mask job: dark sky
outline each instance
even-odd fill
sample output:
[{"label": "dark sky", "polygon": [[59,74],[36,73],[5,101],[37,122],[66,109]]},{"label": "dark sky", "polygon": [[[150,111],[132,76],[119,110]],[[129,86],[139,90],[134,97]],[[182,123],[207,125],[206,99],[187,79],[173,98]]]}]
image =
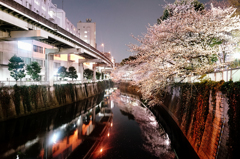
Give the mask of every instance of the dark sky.
[{"label": "dark sky", "polygon": [[[104,51],[109,52],[110,51],[116,60],[116,62],[121,62],[122,58],[123,59],[128,57],[133,54],[129,52],[127,44],[132,43],[136,44],[138,42],[130,36],[132,34],[135,36],[142,35],[142,33],[146,33],[146,28],[148,24],[152,25],[156,23],[158,18],[162,15],[163,11],[162,6],[166,4],[164,0],[63,0],[63,9],[65,10],[67,18],[76,26],[78,21],[84,21],[88,18],[92,19],[92,22],[96,22],[96,38],[99,51],[103,51],[103,49],[100,43],[104,43]],[[62,8],[62,0],[52,0],[53,4],[57,4],[58,8]],[[209,0],[201,0],[199,1],[205,3]],[[176,0],[167,0],[167,2],[173,2]]]}]

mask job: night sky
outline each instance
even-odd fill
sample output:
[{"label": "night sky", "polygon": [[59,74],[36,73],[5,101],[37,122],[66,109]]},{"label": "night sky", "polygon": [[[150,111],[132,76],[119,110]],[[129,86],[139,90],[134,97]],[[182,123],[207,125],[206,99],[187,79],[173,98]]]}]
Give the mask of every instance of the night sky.
[{"label": "night sky", "polygon": [[[142,35],[142,33],[146,33],[146,28],[148,24],[152,25],[156,23],[158,18],[162,15],[163,11],[162,6],[167,3],[163,0],[63,0],[63,9],[65,10],[67,18],[76,26],[78,21],[85,22],[87,18],[92,19],[92,22],[96,22],[96,38],[99,51],[103,51],[103,48],[100,43],[104,43],[104,51],[107,52],[111,52],[117,62],[121,62],[122,59],[129,57],[132,53],[128,51],[128,44],[130,43],[137,44],[137,41],[131,37],[131,33],[135,36]],[[62,0],[52,0],[53,3],[57,5],[58,8],[62,8]],[[167,0],[170,4],[176,0]],[[199,0],[203,3],[205,3],[209,0]]]}]

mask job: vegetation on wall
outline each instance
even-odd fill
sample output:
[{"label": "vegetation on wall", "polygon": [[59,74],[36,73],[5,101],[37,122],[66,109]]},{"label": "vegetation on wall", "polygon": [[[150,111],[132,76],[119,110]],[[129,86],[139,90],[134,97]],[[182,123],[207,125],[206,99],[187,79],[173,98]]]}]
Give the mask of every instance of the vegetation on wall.
[{"label": "vegetation on wall", "polygon": [[8,116],[8,112],[11,96],[10,98],[9,90],[5,88],[0,88],[0,100],[1,98],[0,103],[0,105],[2,105],[3,116],[4,114],[7,118]]},{"label": "vegetation on wall", "polygon": [[[206,124],[207,116],[211,115],[213,121],[215,116],[216,106],[216,97],[218,90],[225,94],[228,99],[228,103],[229,107],[228,114],[229,122],[228,120],[229,130],[229,141],[228,145],[230,158],[236,158],[238,155],[238,151],[240,148],[240,138],[239,134],[240,130],[240,106],[239,108],[240,102],[240,82],[233,83],[232,81],[226,82],[222,81],[218,82],[208,80],[204,80],[199,83],[193,83],[195,84],[187,83],[175,83],[172,87],[172,94],[173,92],[173,88],[180,88],[180,93],[179,97],[180,99],[179,106],[179,110],[176,116],[179,122],[179,125],[183,126],[185,130],[184,134],[190,134],[190,136],[193,140],[196,145],[197,149],[200,147],[204,131]],[[213,109],[212,114],[209,114],[209,109],[211,103]],[[211,100],[209,103],[210,93],[211,95]],[[182,119],[185,114],[185,120]],[[193,122],[192,126],[190,127],[191,122]]]},{"label": "vegetation on wall", "polygon": [[237,158],[239,157],[240,143],[240,135],[239,137],[240,131],[240,93],[240,82],[236,82],[234,83],[231,81],[223,84],[221,88],[222,92],[225,93],[228,99],[228,103],[229,107],[228,113],[229,121],[228,119],[229,131],[229,141],[228,145],[229,149],[229,158]]}]

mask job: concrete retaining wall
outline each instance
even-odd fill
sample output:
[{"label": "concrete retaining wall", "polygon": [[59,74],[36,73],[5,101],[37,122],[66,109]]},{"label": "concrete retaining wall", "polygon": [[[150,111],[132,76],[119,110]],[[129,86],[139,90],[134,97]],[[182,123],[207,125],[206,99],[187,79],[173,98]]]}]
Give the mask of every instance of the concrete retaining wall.
[{"label": "concrete retaining wall", "polygon": [[[102,93],[105,89],[110,87],[109,81],[102,82],[96,83],[91,83],[80,85],[68,85],[67,87],[63,85],[56,85],[52,87],[46,86],[39,86],[33,89],[28,87],[28,91],[25,95],[21,92],[19,93],[20,101],[17,98],[16,100],[15,91],[13,88],[3,88],[0,92],[0,121],[4,121],[10,119],[28,115],[40,112],[59,107],[73,103],[93,96]],[[37,91],[36,96],[32,95],[32,91]],[[5,97],[11,98],[6,103]],[[19,111],[16,110],[19,109]]]},{"label": "concrete retaining wall", "polygon": [[[199,157],[199,158],[204,159],[224,159],[228,158],[229,153],[228,152],[228,148],[227,144],[229,137],[228,116],[227,112],[229,108],[228,103],[227,104],[228,98],[220,91],[216,92],[216,108],[213,108],[212,98],[212,94],[210,91],[209,104],[209,108],[207,117],[205,123],[200,123],[196,120],[194,115],[197,113],[195,111],[203,111],[198,108],[190,112],[190,108],[191,104],[181,107],[180,87],[176,87],[172,89],[170,87],[164,101],[160,104],[151,108],[155,114],[160,110],[159,107],[165,109],[178,126]],[[128,83],[121,83],[118,87],[122,91],[137,94],[141,94],[135,91],[139,88],[132,86]],[[204,124],[204,128],[202,137],[200,142],[196,140],[196,134],[194,137],[193,133],[197,134],[200,132],[194,132],[193,128],[200,124]],[[191,96],[191,92],[187,92],[187,96]]]}]

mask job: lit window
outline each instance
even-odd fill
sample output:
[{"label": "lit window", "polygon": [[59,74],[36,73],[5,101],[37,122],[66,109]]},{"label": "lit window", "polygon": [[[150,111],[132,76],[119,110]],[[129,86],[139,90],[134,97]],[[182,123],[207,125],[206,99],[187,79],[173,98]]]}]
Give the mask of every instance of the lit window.
[{"label": "lit window", "polygon": [[33,61],[38,63],[42,68],[43,66],[43,60],[35,59],[33,59]]},{"label": "lit window", "polygon": [[32,51],[32,45],[31,44],[20,41],[18,41],[18,48],[21,49],[29,51]]},{"label": "lit window", "polygon": [[21,57],[21,58],[24,62],[24,63],[28,65],[29,64],[31,64],[31,58],[25,57]]},{"label": "lit window", "polygon": [[52,18],[54,14],[54,12],[53,11],[49,11],[48,13]]},{"label": "lit window", "polygon": [[54,54],[55,57],[60,57],[60,54]]},{"label": "lit window", "polygon": [[38,6],[39,4],[40,3],[36,0],[35,1],[35,2]]},{"label": "lit window", "polygon": [[61,63],[57,63],[55,61],[54,65],[54,68],[59,68],[61,65]]}]

